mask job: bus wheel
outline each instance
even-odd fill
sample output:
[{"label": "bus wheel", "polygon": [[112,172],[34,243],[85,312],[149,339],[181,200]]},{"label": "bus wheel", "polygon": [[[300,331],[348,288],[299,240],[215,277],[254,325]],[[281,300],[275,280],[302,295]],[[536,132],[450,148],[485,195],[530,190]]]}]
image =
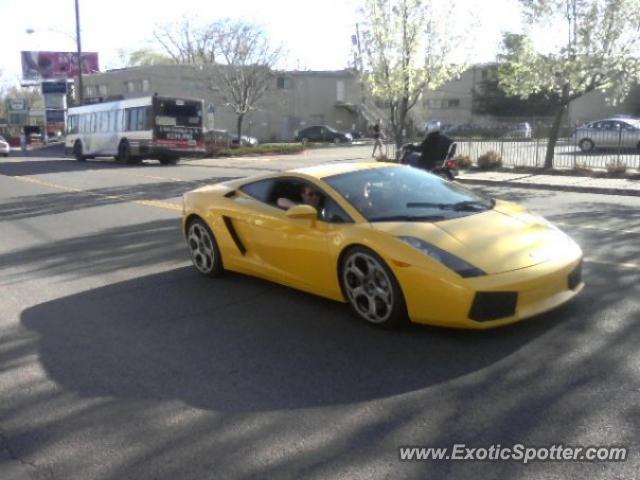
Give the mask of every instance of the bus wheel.
[{"label": "bus wheel", "polygon": [[136,158],[131,156],[131,149],[128,140],[123,140],[120,144],[118,150],[118,155],[119,161],[128,164],[139,163]]},{"label": "bus wheel", "polygon": [[76,141],[73,148],[73,152],[76,160],[81,162],[86,160],[86,158],[83,154],[82,143],[78,140],[79,141]]},{"label": "bus wheel", "polygon": [[161,157],[160,159],[159,157],[159,162],[163,165],[174,165],[179,162],[177,161],[180,160],[176,157]]}]

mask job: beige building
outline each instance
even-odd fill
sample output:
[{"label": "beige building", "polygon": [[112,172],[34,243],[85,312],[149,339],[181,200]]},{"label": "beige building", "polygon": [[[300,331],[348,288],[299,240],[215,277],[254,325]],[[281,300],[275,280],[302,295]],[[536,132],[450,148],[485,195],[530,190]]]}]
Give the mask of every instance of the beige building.
[{"label": "beige building", "polygon": [[[365,98],[355,70],[335,71],[300,71],[274,72],[271,82],[257,109],[245,117],[243,124],[243,134],[257,137],[262,142],[292,140],[299,129],[316,124],[329,125],[339,130],[367,132],[379,117],[385,122],[387,111],[382,103],[377,103]],[[211,66],[180,65],[173,64],[130,68],[105,72],[84,77],[85,101],[106,100],[110,98],[129,98],[156,93],[167,96],[203,99],[208,113],[204,125],[209,129],[223,129],[235,134],[237,126],[237,117],[225,103],[222,90],[214,84]],[[531,121],[525,117],[477,115],[474,111],[474,96],[483,82],[494,79],[497,74],[496,63],[474,65],[455,78],[433,91],[426,91],[411,112],[410,123],[418,127],[428,120],[438,120],[444,123],[473,123],[487,125],[508,122]],[[606,104],[604,94],[593,92],[574,102],[569,111],[568,125],[618,113],[634,113],[640,109],[640,92],[636,91],[622,106],[611,107]]]}]

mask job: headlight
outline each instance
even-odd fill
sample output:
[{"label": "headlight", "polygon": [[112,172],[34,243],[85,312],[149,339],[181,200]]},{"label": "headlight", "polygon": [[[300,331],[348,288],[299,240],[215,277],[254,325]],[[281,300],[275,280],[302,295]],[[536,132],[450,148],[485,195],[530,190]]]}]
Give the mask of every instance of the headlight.
[{"label": "headlight", "polygon": [[464,278],[476,277],[486,275],[485,272],[454,255],[424,241],[415,237],[405,236],[400,236],[399,239],[419,250],[458,274]]}]

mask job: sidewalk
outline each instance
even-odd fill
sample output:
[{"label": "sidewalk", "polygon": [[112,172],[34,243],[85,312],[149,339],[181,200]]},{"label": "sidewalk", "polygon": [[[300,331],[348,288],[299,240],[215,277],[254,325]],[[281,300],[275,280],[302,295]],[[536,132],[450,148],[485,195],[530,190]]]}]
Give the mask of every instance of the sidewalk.
[{"label": "sidewalk", "polygon": [[595,178],[583,176],[552,175],[523,173],[468,171],[463,171],[455,179],[461,183],[495,186],[507,186],[517,188],[529,188],[601,194],[640,196],[640,180],[608,178]]}]

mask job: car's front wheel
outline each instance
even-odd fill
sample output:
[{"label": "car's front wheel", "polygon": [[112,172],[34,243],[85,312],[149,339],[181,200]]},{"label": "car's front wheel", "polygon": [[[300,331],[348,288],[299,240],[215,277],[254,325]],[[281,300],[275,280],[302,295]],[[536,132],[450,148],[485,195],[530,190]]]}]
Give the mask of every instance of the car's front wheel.
[{"label": "car's front wheel", "polygon": [[340,267],[340,279],[343,292],[350,305],[352,311],[360,318],[373,325],[384,328],[396,328],[408,323],[408,319],[405,300],[398,282],[393,273],[381,257],[369,249],[362,247],[354,247],[343,256]]},{"label": "car's front wheel", "polygon": [[187,228],[187,242],[190,252],[193,264],[198,272],[206,276],[215,277],[220,275],[223,271],[222,259],[218,245],[214,235],[202,219],[196,218],[190,222]]}]

